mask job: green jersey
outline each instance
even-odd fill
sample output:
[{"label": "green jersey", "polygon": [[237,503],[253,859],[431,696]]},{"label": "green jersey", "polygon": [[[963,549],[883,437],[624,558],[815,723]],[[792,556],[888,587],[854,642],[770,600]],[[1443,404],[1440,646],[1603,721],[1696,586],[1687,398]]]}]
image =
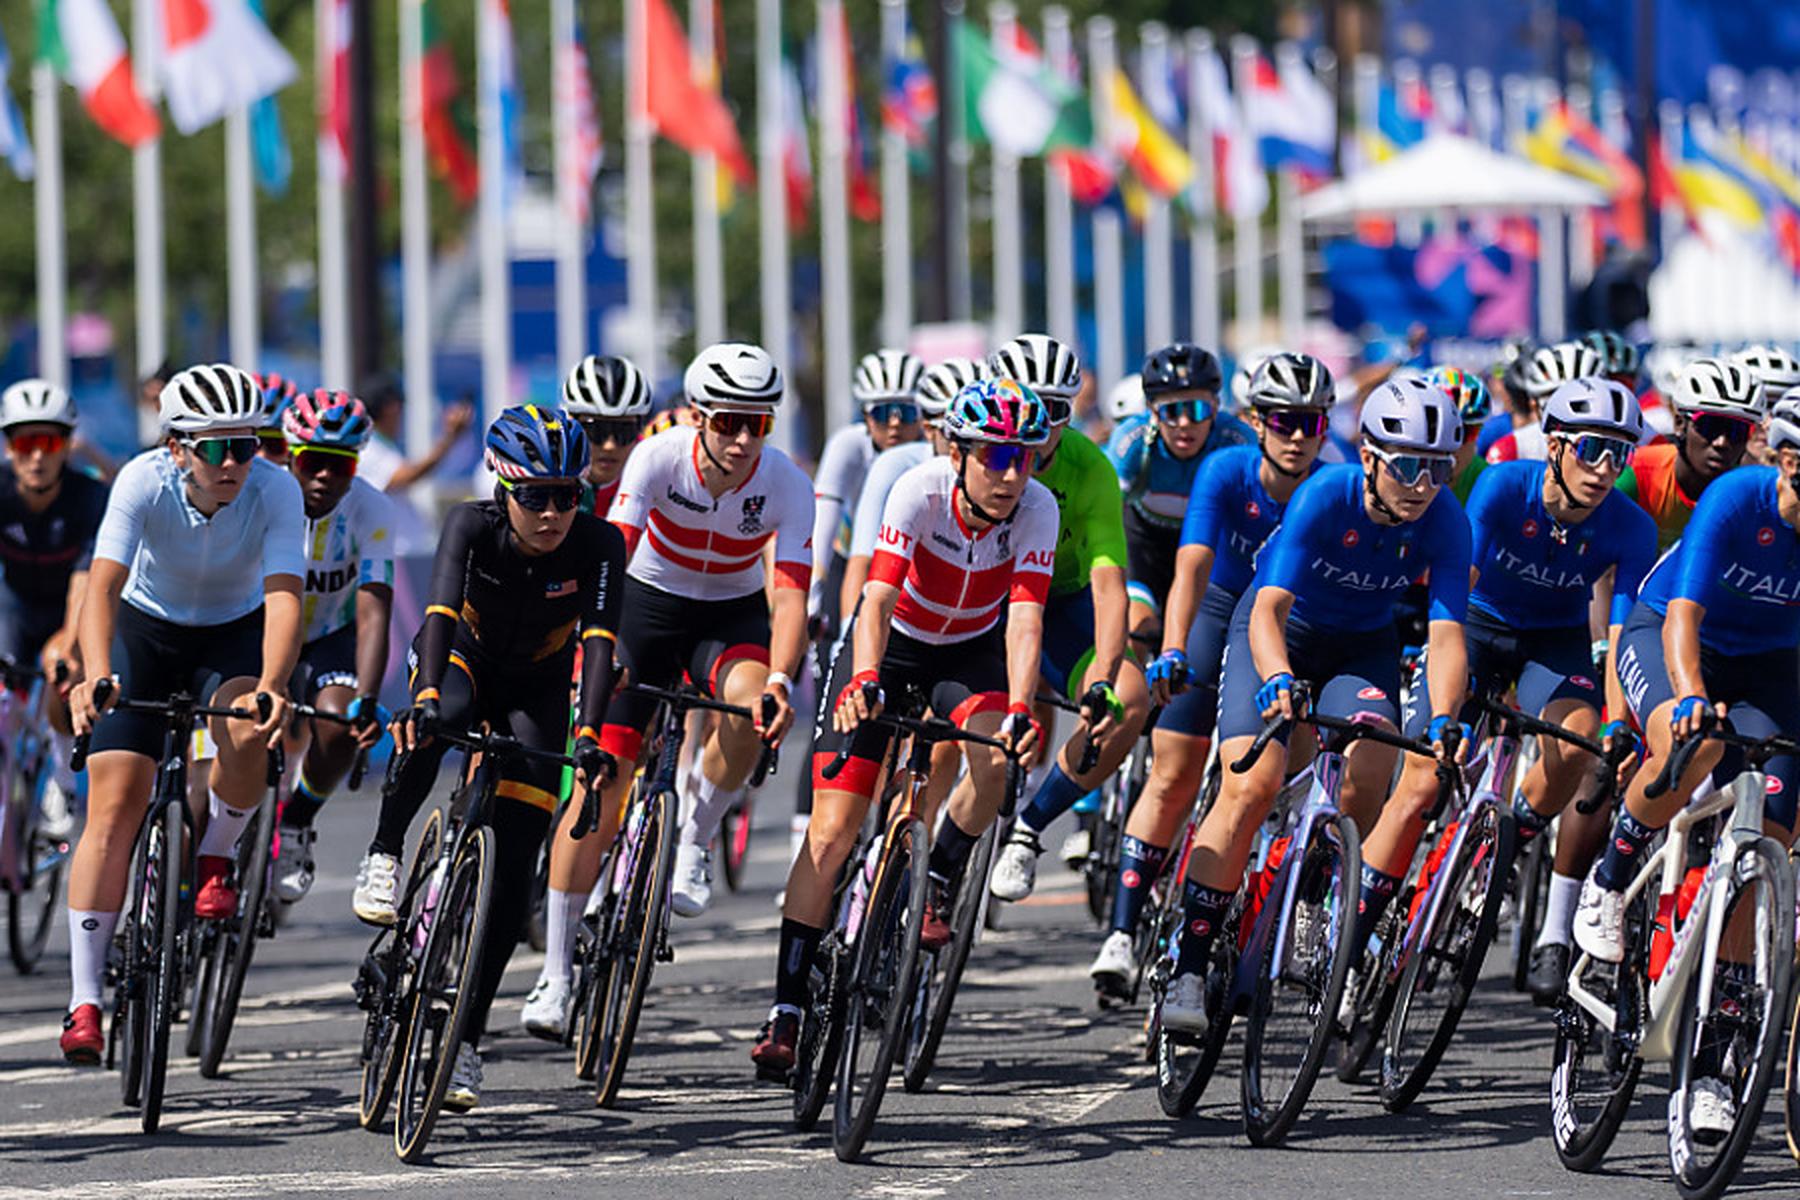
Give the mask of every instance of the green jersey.
[{"label": "green jersey", "polygon": [[1052,596],[1064,595],[1086,588],[1094,567],[1109,566],[1126,569],[1127,553],[1123,517],[1123,500],[1117,475],[1105,452],[1086,436],[1073,428],[1065,430],[1054,457],[1049,466],[1040,466],[1033,476],[1053,493],[1059,508],[1059,530],[1050,590]]}]

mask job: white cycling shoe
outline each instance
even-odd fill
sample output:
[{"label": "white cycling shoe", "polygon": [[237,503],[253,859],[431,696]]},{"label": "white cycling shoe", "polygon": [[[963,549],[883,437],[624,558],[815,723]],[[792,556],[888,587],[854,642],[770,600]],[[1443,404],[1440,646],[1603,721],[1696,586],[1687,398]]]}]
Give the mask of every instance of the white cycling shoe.
[{"label": "white cycling shoe", "polygon": [[671,894],[671,908],[675,915],[687,918],[699,917],[709,906],[712,895],[710,872],[710,856],[706,848],[682,842],[678,845]]},{"label": "white cycling shoe", "polygon": [[397,920],[397,879],[400,863],[395,856],[371,851],[365,855],[359,866],[351,904],[356,916],[366,923],[379,926],[392,926]]},{"label": "white cycling shoe", "polygon": [[281,827],[281,851],[274,883],[275,896],[283,903],[292,905],[303,899],[313,885],[316,868],[312,852],[318,834],[313,827]]},{"label": "white cycling shoe", "polygon": [[1004,901],[1015,902],[1030,896],[1034,889],[1038,855],[1042,852],[1034,840],[1026,841],[1015,835],[1002,849],[993,869],[990,882],[990,891],[993,896]]},{"label": "white cycling shoe", "polygon": [[1124,931],[1115,930],[1107,937],[1090,968],[1089,973],[1097,988],[1111,996],[1123,998],[1130,996],[1136,965],[1132,936]]},{"label": "white cycling shoe", "polygon": [[1163,1001],[1161,1012],[1161,1024],[1169,1030],[1191,1036],[1196,1039],[1204,1038],[1209,1028],[1204,977],[1197,973],[1176,975],[1170,982],[1168,991]]},{"label": "white cycling shoe", "polygon": [[1736,1113],[1734,1100],[1729,1088],[1721,1079],[1708,1077],[1696,1080],[1690,1087],[1689,1125],[1697,1141],[1707,1145],[1717,1144],[1729,1135],[1735,1122]]},{"label": "white cycling shoe", "polygon": [[482,1078],[482,1064],[479,1052],[474,1046],[465,1043],[458,1048],[451,1079],[444,1097],[443,1106],[451,1111],[466,1112],[478,1107]]},{"label": "white cycling shoe", "polygon": [[521,1013],[521,1026],[533,1036],[547,1040],[560,1042],[564,1036],[567,1007],[570,993],[570,979],[566,976],[547,977],[541,976],[528,995]]},{"label": "white cycling shoe", "polygon": [[1624,955],[1623,920],[1624,896],[1622,892],[1614,892],[1601,887],[1591,874],[1583,884],[1572,930],[1576,945],[1595,960],[1607,963],[1620,963]]}]

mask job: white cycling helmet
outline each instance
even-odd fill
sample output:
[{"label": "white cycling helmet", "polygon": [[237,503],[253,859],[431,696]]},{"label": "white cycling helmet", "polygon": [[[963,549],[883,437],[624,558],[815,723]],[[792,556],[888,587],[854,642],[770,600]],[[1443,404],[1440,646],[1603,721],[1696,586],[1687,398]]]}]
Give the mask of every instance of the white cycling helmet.
[{"label": "white cycling helmet", "polygon": [[1016,337],[993,352],[988,363],[991,375],[996,378],[1010,378],[1029,387],[1042,398],[1071,402],[1081,389],[1080,362],[1075,353],[1060,341],[1041,333],[1028,333]]},{"label": "white cycling helmet", "polygon": [[915,395],[925,417],[934,421],[942,417],[957,394],[970,384],[990,377],[986,362],[962,357],[952,357],[924,370],[918,380]]},{"label": "white cycling helmet", "polygon": [[1565,383],[1541,403],[1540,420],[1545,434],[1593,432],[1616,436],[1635,445],[1643,439],[1645,428],[1640,402],[1628,387],[1607,378],[1582,378]]},{"label": "white cycling helmet", "polygon": [[1711,414],[1726,415],[1754,421],[1760,417],[1760,382],[1748,368],[1726,359],[1700,358],[1691,362],[1677,372],[1668,399],[1675,409],[1684,416]]},{"label": "white cycling helmet", "polygon": [[1788,389],[1773,405],[1767,421],[1767,441],[1771,449],[1790,447],[1800,449],[1800,386]]},{"label": "white cycling helmet", "polygon": [[53,424],[73,429],[76,424],[76,410],[72,400],[64,389],[41,379],[28,379],[14,383],[0,395],[0,431],[27,424]]},{"label": "white cycling helmet", "polygon": [[1361,414],[1361,431],[1368,440],[1388,450],[1427,454],[1454,455],[1463,444],[1463,424],[1455,402],[1443,389],[1416,376],[1389,380],[1378,387],[1365,399]]},{"label": "white cycling helmet", "polygon": [[653,406],[650,384],[641,370],[623,357],[588,355],[581,359],[569,373],[563,385],[562,406],[571,417],[607,418],[648,417]]},{"label": "white cycling helmet", "polygon": [[1569,380],[1604,375],[1605,365],[1600,356],[1591,346],[1579,341],[1567,341],[1540,348],[1533,353],[1524,370],[1524,383],[1527,394],[1534,399],[1546,397]]},{"label": "white cycling helmet", "polygon": [[264,422],[264,394],[254,377],[229,363],[193,366],[176,374],[164,387],[159,397],[161,422],[165,430],[186,434],[202,433],[225,428],[260,428]]},{"label": "white cycling helmet", "polygon": [[1335,384],[1329,371],[1321,361],[1307,354],[1283,352],[1269,357],[1256,370],[1247,390],[1246,401],[1249,406],[1261,408],[1329,408],[1336,400]]},{"label": "white cycling helmet", "polygon": [[1106,400],[1106,408],[1110,418],[1115,424],[1148,412],[1148,404],[1143,386],[1142,375],[1134,373],[1123,377],[1109,390]]},{"label": "white cycling helmet", "polygon": [[1759,405],[1767,411],[1776,399],[1789,390],[1800,385],[1800,360],[1784,349],[1767,345],[1754,345],[1731,355],[1729,361],[1745,367],[1760,383]]},{"label": "white cycling helmet", "polygon": [[852,385],[852,395],[860,407],[887,401],[905,401],[913,399],[923,368],[922,362],[908,352],[891,349],[882,349],[864,355],[858,365]]},{"label": "white cycling helmet", "polygon": [[780,404],[784,389],[782,373],[770,355],[760,347],[746,343],[724,342],[706,348],[695,357],[684,374],[683,386],[689,402],[698,408],[731,407],[772,410]]}]

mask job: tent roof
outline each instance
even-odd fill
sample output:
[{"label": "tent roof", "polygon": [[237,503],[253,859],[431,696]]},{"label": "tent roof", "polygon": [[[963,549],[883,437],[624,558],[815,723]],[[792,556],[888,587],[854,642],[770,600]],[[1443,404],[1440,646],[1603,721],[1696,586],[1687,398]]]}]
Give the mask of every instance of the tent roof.
[{"label": "tent roof", "polygon": [[1317,221],[1345,219],[1361,215],[1453,210],[1463,212],[1502,212],[1595,207],[1608,203],[1605,193],[1591,184],[1516,156],[1502,154],[1468,138],[1438,133],[1389,160],[1303,197],[1300,208],[1303,219]]}]

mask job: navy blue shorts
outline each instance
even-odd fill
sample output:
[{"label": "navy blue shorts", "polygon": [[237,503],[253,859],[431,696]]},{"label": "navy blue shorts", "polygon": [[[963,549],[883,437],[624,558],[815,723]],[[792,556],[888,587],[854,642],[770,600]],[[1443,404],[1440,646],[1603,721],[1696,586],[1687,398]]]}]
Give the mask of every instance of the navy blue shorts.
[{"label": "navy blue shorts", "polygon": [[1186,690],[1174,696],[1161,711],[1155,728],[1177,734],[1195,737],[1210,737],[1217,719],[1221,668],[1232,617],[1239,597],[1227,590],[1209,587],[1202,600],[1199,612],[1188,634],[1185,649],[1193,679]]},{"label": "navy blue shorts", "polygon": [[1044,607],[1040,671],[1045,685],[1068,696],[1072,700],[1078,700],[1081,681],[1093,657],[1095,620],[1091,588],[1082,588],[1069,593],[1049,596]]},{"label": "navy blue shorts", "polygon": [[[1732,656],[1701,645],[1701,675],[1710,699],[1728,705],[1728,719],[1735,732],[1752,738],[1779,733],[1792,737],[1800,733],[1800,688],[1795,684],[1800,671],[1800,650],[1789,648]],[[1635,605],[1622,631],[1617,652],[1617,669],[1633,719],[1640,729],[1658,707],[1675,699],[1665,660],[1662,637],[1663,616],[1643,603]],[[1770,758],[1764,769],[1768,778],[1765,817],[1791,830],[1796,818],[1800,764],[1792,754]],[[1729,749],[1713,775],[1716,782],[1725,783],[1742,769],[1741,751]]]},{"label": "navy blue shorts", "polygon": [[[1296,678],[1312,684],[1316,712],[1346,720],[1365,714],[1398,726],[1400,648],[1398,636],[1392,624],[1369,630],[1316,629],[1291,618],[1285,627],[1289,660]],[[1254,698],[1262,682],[1249,647],[1248,626],[1256,589],[1248,589],[1234,611],[1223,662],[1217,730],[1219,741],[1258,735],[1265,724]],[[1278,737],[1286,745],[1286,732]]]},{"label": "navy blue shorts", "polygon": [[[1592,662],[1592,646],[1586,626],[1522,630],[1499,625],[1471,614],[1464,627],[1473,698],[1484,690],[1502,691],[1515,684],[1517,709],[1531,715],[1540,715],[1554,702],[1573,699],[1599,711],[1605,699]],[[1422,736],[1432,714],[1427,685],[1426,655],[1420,655],[1418,683],[1411,691],[1406,713],[1406,733],[1414,738]],[[1472,724],[1476,712],[1472,706],[1464,708],[1462,719]]]}]

